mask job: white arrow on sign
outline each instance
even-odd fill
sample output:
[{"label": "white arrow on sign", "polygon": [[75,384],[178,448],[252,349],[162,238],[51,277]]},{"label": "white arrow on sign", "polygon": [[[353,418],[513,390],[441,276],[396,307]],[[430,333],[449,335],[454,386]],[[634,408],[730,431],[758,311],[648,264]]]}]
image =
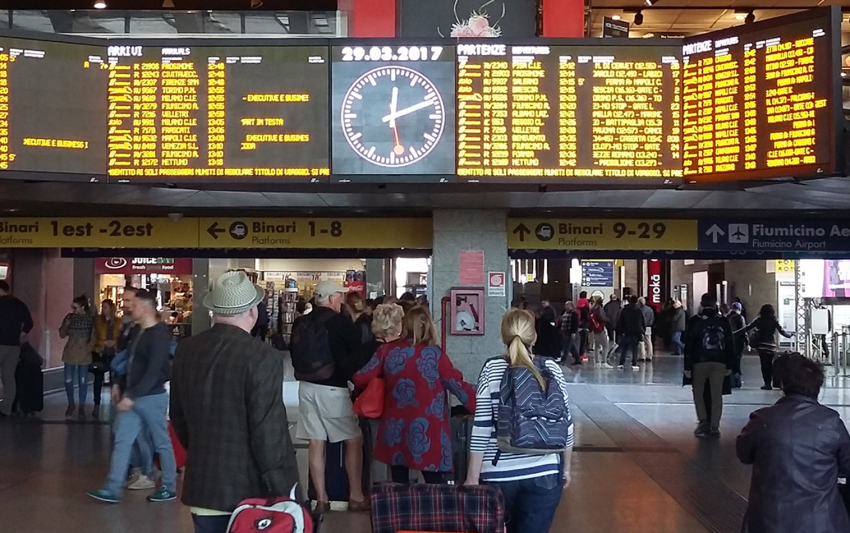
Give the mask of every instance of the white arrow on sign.
[{"label": "white arrow on sign", "polygon": [[717,224],[713,224],[706,232],[705,234],[711,237],[714,244],[717,244],[719,237],[725,235],[725,233]]}]

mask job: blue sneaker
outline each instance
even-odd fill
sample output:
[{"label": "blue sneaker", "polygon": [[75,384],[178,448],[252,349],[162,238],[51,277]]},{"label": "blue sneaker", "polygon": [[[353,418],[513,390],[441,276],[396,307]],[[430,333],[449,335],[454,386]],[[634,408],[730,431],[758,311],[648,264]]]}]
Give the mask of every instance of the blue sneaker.
[{"label": "blue sneaker", "polygon": [[87,495],[92,498],[103,502],[115,504],[121,502],[121,497],[115,493],[105,488],[100,489],[87,492]]},{"label": "blue sneaker", "polygon": [[147,500],[154,503],[172,501],[177,499],[177,493],[166,488],[162,487],[153,494],[147,497]]}]

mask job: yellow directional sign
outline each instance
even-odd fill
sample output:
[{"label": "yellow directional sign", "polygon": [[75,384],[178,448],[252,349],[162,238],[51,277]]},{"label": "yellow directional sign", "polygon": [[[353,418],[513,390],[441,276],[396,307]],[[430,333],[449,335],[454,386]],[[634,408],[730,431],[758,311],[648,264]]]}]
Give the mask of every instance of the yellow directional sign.
[{"label": "yellow directional sign", "polygon": [[198,246],[198,219],[182,219],[176,222],[168,218],[99,218],[95,217],[61,218],[0,218],[0,248],[72,248],[76,247],[93,248],[193,248]]},{"label": "yellow directional sign", "polygon": [[393,249],[397,248],[430,249],[433,242],[431,218],[377,219],[339,218],[202,218],[200,222],[200,248],[250,248],[273,249],[313,248],[324,249]]},{"label": "yellow directional sign", "polygon": [[509,249],[546,250],[669,250],[697,250],[698,240],[697,220],[622,219],[508,219],[508,245]]}]

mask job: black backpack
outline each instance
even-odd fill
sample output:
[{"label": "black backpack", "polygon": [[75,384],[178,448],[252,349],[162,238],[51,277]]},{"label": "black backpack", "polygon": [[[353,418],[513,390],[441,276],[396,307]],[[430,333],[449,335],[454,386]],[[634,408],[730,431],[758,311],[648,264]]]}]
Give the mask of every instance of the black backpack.
[{"label": "black backpack", "polygon": [[700,348],[704,355],[713,354],[721,357],[726,352],[726,343],[732,340],[726,338],[726,333],[723,326],[723,319],[717,316],[705,318],[706,322],[703,324],[702,333],[700,341]]},{"label": "black backpack", "polygon": [[293,330],[290,345],[290,350],[296,379],[300,381],[319,381],[331,378],[335,371],[335,364],[330,346],[328,330],[326,324],[328,320],[334,317],[335,313],[327,311],[315,311],[301,317]]}]

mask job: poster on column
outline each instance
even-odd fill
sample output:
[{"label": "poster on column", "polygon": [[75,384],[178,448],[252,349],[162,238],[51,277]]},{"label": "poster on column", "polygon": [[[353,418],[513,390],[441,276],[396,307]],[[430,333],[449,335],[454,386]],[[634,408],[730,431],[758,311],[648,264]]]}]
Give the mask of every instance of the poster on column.
[{"label": "poster on column", "polygon": [[527,38],[536,37],[537,23],[536,19],[537,9],[537,0],[400,0],[398,4],[399,16],[399,37],[409,38],[414,37],[477,38],[516,37]]}]

